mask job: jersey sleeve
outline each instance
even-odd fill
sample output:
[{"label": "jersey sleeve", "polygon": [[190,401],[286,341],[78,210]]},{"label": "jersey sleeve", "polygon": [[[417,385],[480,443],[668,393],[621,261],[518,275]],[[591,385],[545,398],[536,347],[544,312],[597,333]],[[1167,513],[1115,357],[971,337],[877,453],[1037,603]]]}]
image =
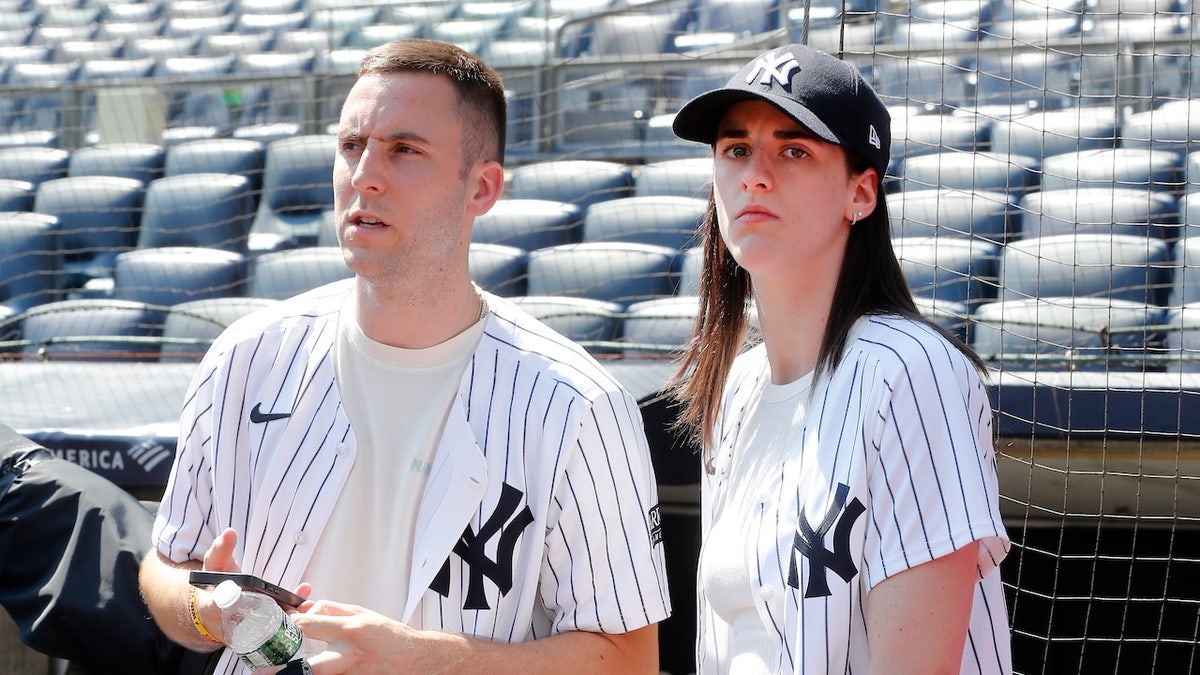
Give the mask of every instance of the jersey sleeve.
[{"label": "jersey sleeve", "polygon": [[625,392],[611,392],[582,413],[576,443],[554,493],[557,515],[550,524],[541,576],[542,601],[553,614],[554,633],[579,630],[622,634],[665,619],[671,613],[662,550],[662,533],[657,492],[649,451],[636,401]]},{"label": "jersey sleeve", "polygon": [[998,566],[1008,550],[1008,540],[999,515],[997,469],[992,434],[992,412],[986,389],[971,363],[949,343],[939,340],[918,340],[915,346],[903,350],[894,367],[883,369],[876,428],[872,437],[874,460],[870,481],[872,526],[869,530],[866,555],[868,580],[871,587],[894,574],[955,551],[974,541],[980,542],[979,569],[981,578]]}]

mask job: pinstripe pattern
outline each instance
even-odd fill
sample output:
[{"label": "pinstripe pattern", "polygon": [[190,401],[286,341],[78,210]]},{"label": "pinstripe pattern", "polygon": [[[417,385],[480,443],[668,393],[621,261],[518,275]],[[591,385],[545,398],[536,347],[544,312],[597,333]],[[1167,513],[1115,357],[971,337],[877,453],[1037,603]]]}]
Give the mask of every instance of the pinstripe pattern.
[{"label": "pinstripe pattern", "polygon": [[[762,505],[746,528],[755,544],[747,559],[759,587],[749,590],[765,627],[779,639],[774,671],[808,674],[866,672],[869,661],[865,609],[868,590],[890,576],[979,540],[981,584],[977,585],[962,673],[1011,673],[1008,624],[998,566],[1008,550],[1008,539],[1000,519],[990,405],[984,385],[963,355],[928,327],[897,317],[861,318],[836,372],[814,385],[811,408],[795,451],[759,493]],[[716,430],[715,473],[703,482],[703,527],[707,533],[727,485],[724,479],[741,432],[743,413],[767,379],[766,351],[761,345],[738,359],[730,379]],[[857,572],[848,582],[796,549],[798,523],[808,522],[818,530],[818,545],[836,554],[836,536],[855,499],[864,507],[860,518],[847,520],[845,548]],[[702,587],[698,604],[698,661],[700,673],[719,673],[729,660],[727,628],[707,607]],[[827,514],[833,517],[823,536],[817,526]],[[799,576],[794,587],[787,584],[792,568]],[[838,506],[839,486],[844,492],[844,506]],[[829,594],[820,592],[822,574]]]},{"label": "pinstripe pattern", "polygon": [[[664,619],[670,611],[661,548],[650,537],[649,511],[657,504],[657,491],[637,402],[584,351],[506,301],[489,295],[490,314],[482,340],[467,367],[419,509],[407,621],[414,626],[440,628],[494,640],[519,642],[571,630],[626,632]],[[332,359],[336,314],[352,280],[321,288],[237,322],[217,340],[197,371],[186,398],[176,461],[153,531],[158,550],[175,561],[201,558],[217,534],[230,525],[240,532],[238,556],[243,568],[291,588],[298,584],[355,458],[355,442],[334,381]],[[516,539],[512,589],[503,596],[491,581],[484,580],[488,609],[463,610],[471,569],[452,549],[467,525],[476,533],[495,510],[504,484],[520,491],[535,520]],[[264,411],[292,411],[290,419],[261,424],[249,423],[248,412],[258,402]],[[428,588],[444,564],[450,573],[447,597]],[[217,673],[241,672],[227,653]],[[489,541],[486,555],[495,559],[497,542]]]}]

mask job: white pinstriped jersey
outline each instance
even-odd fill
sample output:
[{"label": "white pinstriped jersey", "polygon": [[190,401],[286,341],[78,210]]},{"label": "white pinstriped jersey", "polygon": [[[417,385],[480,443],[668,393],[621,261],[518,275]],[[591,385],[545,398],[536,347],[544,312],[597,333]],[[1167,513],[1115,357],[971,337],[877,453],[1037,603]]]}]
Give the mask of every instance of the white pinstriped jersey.
[{"label": "white pinstriped jersey", "polygon": [[[745,589],[769,634],[777,640],[771,673],[865,673],[870,662],[864,613],[869,590],[894,574],[948,554],[975,540],[980,543],[979,572],[961,673],[1011,673],[1010,633],[998,566],[1010,546],[1000,518],[990,405],[986,389],[968,359],[928,327],[897,316],[861,318],[854,328],[838,369],[814,383],[809,411],[795,448],[770,480],[758,488],[755,513],[744,529],[748,542],[745,564],[757,586]],[[761,344],[738,358],[728,381],[715,432],[714,474],[702,481],[703,531],[707,534],[726,491],[732,451],[738,444],[742,414],[770,377],[765,349]],[[698,604],[698,672],[728,672],[728,626],[709,608],[701,587]],[[732,545],[705,537],[704,547]]]},{"label": "white pinstriped jersey", "polygon": [[[637,402],[584,351],[505,300],[488,295],[491,311],[480,343],[468,365],[437,452],[417,518],[409,598],[403,620],[416,627],[439,628],[496,641],[521,642],[573,630],[624,633],[665,619],[670,611],[657,514],[657,490]],[[185,402],[176,462],[153,529],[156,548],[176,563],[201,558],[215,537],[228,526],[239,531],[237,556],[243,569],[290,588],[298,585],[356,455],[355,438],[339,398],[332,361],[337,311],[354,280],[324,286],[238,321],[215,342],[194,376]],[[226,650],[216,673],[247,673]],[[289,417],[253,423],[261,413]],[[387,574],[386,561],[379,561],[380,574]]]}]

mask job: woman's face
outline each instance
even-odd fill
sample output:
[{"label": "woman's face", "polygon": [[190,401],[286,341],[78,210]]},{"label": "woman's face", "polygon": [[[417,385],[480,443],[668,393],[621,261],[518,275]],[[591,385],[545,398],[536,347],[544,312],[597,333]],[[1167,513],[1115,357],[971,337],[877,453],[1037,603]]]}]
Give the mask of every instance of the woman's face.
[{"label": "woman's face", "polygon": [[858,210],[867,216],[875,207],[875,170],[852,174],[842,147],[819,139],[768,102],[748,101],[733,105],[721,119],[714,151],[714,194],[722,238],[736,261],[760,284],[775,276],[813,275],[835,285],[852,222]]}]

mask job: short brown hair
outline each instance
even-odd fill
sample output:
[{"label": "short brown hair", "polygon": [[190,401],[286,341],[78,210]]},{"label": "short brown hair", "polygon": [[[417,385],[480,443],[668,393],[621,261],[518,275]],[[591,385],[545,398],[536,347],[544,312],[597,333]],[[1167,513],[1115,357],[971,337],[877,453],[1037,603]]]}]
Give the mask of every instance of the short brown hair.
[{"label": "short brown hair", "polygon": [[413,38],[388,42],[371,49],[360,62],[357,76],[406,72],[424,72],[445,76],[451,81],[456,91],[467,133],[463,151],[468,163],[482,159],[491,159],[503,164],[506,139],[507,109],[503,84],[498,74],[478,57],[454,45],[439,41]]}]

